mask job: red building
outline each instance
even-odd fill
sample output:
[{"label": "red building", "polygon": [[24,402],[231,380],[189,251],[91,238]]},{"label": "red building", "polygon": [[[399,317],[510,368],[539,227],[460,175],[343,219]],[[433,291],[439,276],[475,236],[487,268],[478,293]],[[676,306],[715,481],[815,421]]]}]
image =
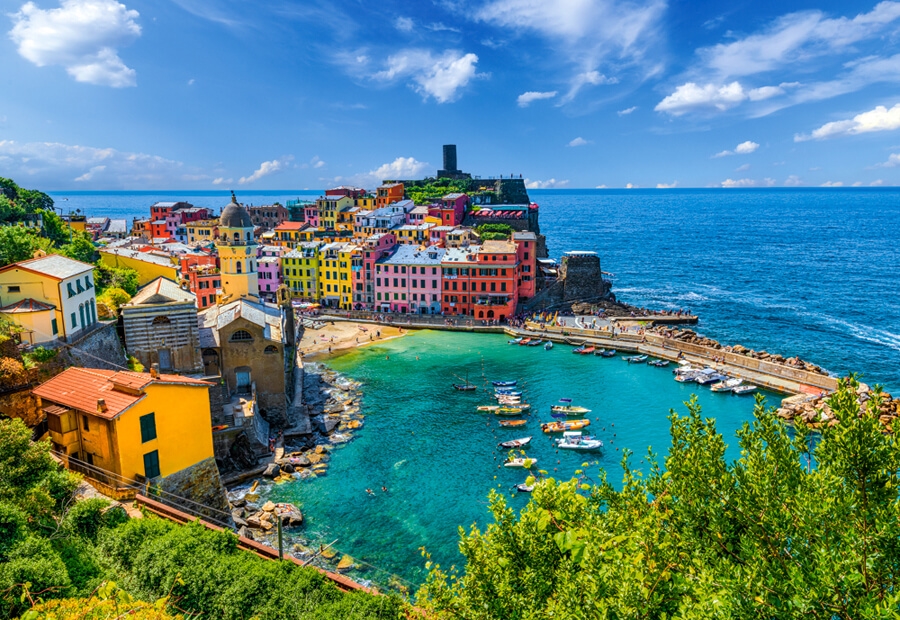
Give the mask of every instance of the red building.
[{"label": "red building", "polygon": [[149,227],[151,239],[166,239],[172,237],[167,226],[167,222],[165,219],[150,221]]},{"label": "red building", "polygon": [[469,247],[448,248],[441,261],[442,279],[442,300],[441,307],[443,315],[452,316],[456,315],[467,316],[472,316],[473,306],[474,275],[477,269],[478,261],[477,253],[480,248],[476,246],[467,246]]},{"label": "red building", "polygon": [[180,268],[183,280],[187,282],[189,290],[195,294],[197,298],[198,309],[202,310],[216,304],[217,289],[221,288],[221,277],[219,272],[218,257],[214,254],[192,254],[180,258]]},{"label": "red building", "polygon": [[535,233],[529,231],[513,232],[513,241],[516,245],[518,266],[517,273],[518,301],[523,302],[535,296],[535,288],[537,240]]},{"label": "red building", "polygon": [[366,196],[367,194],[365,189],[349,186],[340,186],[325,191],[325,197],[337,197],[344,196],[356,199]]},{"label": "red building", "polygon": [[518,298],[518,265],[516,244],[509,241],[492,240],[483,242],[480,250],[477,254],[477,271],[471,279],[472,299],[471,315],[477,320],[498,320],[503,321],[514,314]]},{"label": "red building", "polygon": [[448,226],[456,226],[462,224],[469,201],[468,195],[464,193],[451,193],[444,196],[441,201],[440,215],[441,219],[441,225]]}]

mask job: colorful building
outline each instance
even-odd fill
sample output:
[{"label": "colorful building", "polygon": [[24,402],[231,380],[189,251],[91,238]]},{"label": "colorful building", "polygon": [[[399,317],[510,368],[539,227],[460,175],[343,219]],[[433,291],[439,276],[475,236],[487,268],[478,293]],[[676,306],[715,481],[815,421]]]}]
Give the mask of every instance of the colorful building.
[{"label": "colorful building", "polygon": [[318,298],[319,303],[331,307],[340,307],[342,285],[349,285],[349,280],[342,281],[341,277],[342,271],[340,264],[340,255],[344,244],[336,242],[326,244],[321,247],[319,259]]},{"label": "colorful building", "polygon": [[394,182],[392,183],[386,183],[378,187],[376,195],[376,208],[384,207],[396,202],[403,200],[404,194],[404,183]]},{"label": "colorful building", "polygon": [[164,277],[174,281],[178,281],[177,267],[172,257],[153,251],[142,252],[126,248],[117,248],[107,247],[99,251],[101,262],[110,267],[127,267],[137,271],[139,287],[144,285],[159,277]]},{"label": "colorful building", "polygon": [[441,262],[442,272],[442,312],[446,315],[456,315],[471,316],[473,311],[472,306],[473,283],[474,275],[478,267],[478,246],[447,248]]},{"label": "colorful building", "polygon": [[[281,253],[275,255],[269,255],[263,256],[258,259],[258,263],[260,295],[265,301],[276,301],[276,294],[283,281],[281,273],[282,263]],[[284,250],[284,248],[279,248],[279,250]]]},{"label": "colorful building", "polygon": [[277,226],[290,219],[290,214],[287,208],[279,204],[253,206],[245,207],[250,215],[252,221],[255,227],[265,230],[273,229]]},{"label": "colorful building", "polygon": [[7,265],[0,270],[0,314],[23,328],[22,341],[34,344],[53,341],[59,338],[70,340],[97,322],[97,312],[93,270],[95,266],[59,255],[55,254]]},{"label": "colorful building", "polygon": [[284,284],[291,290],[293,297],[310,301],[314,301],[318,299],[319,250],[323,244],[319,242],[308,242],[299,244],[297,248],[284,254],[282,258],[282,276]]},{"label": "colorful building", "polygon": [[516,245],[518,266],[517,273],[518,302],[523,302],[534,297],[536,290],[536,283],[535,279],[536,273],[537,236],[532,231],[513,232],[513,241]]},{"label": "colorful building", "polygon": [[400,226],[392,230],[396,235],[398,243],[406,245],[423,246],[428,246],[430,239],[430,230],[433,226],[433,224],[428,223],[415,225],[411,224]]},{"label": "colorful building", "polygon": [[186,225],[187,235],[187,241],[188,245],[207,244],[213,243],[218,234],[218,219],[195,220]]},{"label": "colorful building", "polygon": [[442,259],[445,252],[444,248],[430,247],[423,249],[409,245],[397,245],[390,254],[375,262],[375,308],[382,311],[417,314],[441,314],[441,297]]},{"label": "colorful building", "polygon": [[353,199],[347,196],[325,196],[327,197],[317,199],[318,215],[318,226],[327,230],[337,230],[339,220],[347,221],[345,218],[340,218],[340,213],[353,207]]},{"label": "colorful building", "polygon": [[319,214],[318,205],[314,203],[304,206],[304,217],[305,221],[310,227],[317,228],[319,227]]},{"label": "colorful building", "polygon": [[444,196],[441,201],[441,221],[442,225],[453,226],[462,225],[469,202],[469,198],[467,194],[463,193],[451,193]]},{"label": "colorful building", "polygon": [[258,301],[259,293],[257,262],[257,243],[254,236],[254,226],[246,209],[237,203],[232,193],[232,201],[223,209],[219,222],[219,235],[216,240],[222,282],[219,302],[230,301],[241,298],[250,298]]},{"label": "colorful building", "polygon": [[218,266],[218,257],[213,254],[206,255],[200,254],[190,254],[180,258],[180,269],[182,277],[182,281],[187,283],[188,290],[196,296],[197,307],[202,310],[215,304],[221,284],[221,276]]},{"label": "colorful building", "polygon": [[396,238],[393,233],[388,232],[373,235],[366,239],[362,247],[363,270],[359,273],[363,284],[361,297],[357,301],[366,309],[375,309],[375,266],[378,260],[390,254],[396,245]]},{"label": "colorful building", "polygon": [[213,456],[209,391],[210,383],[177,375],[70,367],[33,390],[46,416],[53,449],[59,454],[80,460],[85,464],[131,480],[146,479],[151,480],[177,473]]},{"label": "colorful building", "polygon": [[308,222],[298,222],[288,221],[276,226],[274,230],[275,234],[273,242],[278,245],[287,248],[295,248],[302,242],[310,241],[313,234],[313,230]]},{"label": "colorful building", "polygon": [[490,240],[483,242],[477,254],[477,267],[471,279],[471,300],[472,304],[470,315],[477,319],[491,320],[495,319],[502,321],[514,315],[518,299],[517,282],[517,253],[516,244],[508,241]]}]

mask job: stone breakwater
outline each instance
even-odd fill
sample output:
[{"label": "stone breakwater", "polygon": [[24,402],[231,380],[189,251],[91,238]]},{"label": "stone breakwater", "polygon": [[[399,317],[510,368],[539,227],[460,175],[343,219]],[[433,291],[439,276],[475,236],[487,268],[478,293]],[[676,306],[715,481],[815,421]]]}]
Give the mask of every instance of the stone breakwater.
[{"label": "stone breakwater", "polygon": [[[800,394],[783,399],[781,406],[776,412],[779,417],[790,422],[801,421],[814,429],[824,426],[835,426],[838,422],[828,403],[828,397],[824,395],[819,396]],[[882,393],[875,414],[886,429],[893,431],[892,426],[894,422],[900,415],[900,400],[894,400],[890,394]],[[861,382],[855,390],[857,401],[860,407],[860,414],[867,410],[874,394],[870,387]]]}]

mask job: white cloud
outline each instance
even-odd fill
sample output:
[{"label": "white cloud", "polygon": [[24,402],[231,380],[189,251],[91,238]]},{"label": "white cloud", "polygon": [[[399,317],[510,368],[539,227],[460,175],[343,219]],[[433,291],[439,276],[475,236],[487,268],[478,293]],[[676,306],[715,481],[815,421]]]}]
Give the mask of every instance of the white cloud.
[{"label": "white cloud", "polygon": [[193,78],[188,81],[188,85],[190,86],[194,85],[196,80]]},{"label": "white cloud", "polygon": [[900,104],[896,104],[890,110],[883,106],[878,106],[872,110],[859,114],[848,120],[829,122],[807,135],[800,134],[794,135],[794,141],[799,142],[811,140],[820,140],[839,136],[850,135],[880,131],[888,131],[900,128]]},{"label": "white cloud", "polygon": [[606,189],[607,187],[607,185],[603,184],[595,186],[595,189]]},{"label": "white cloud", "polygon": [[409,78],[414,82],[414,89],[426,99],[431,96],[439,103],[451,102],[458,98],[460,90],[476,77],[487,77],[486,74],[476,74],[476,65],[479,57],[473,53],[464,54],[449,49],[439,56],[434,56],[429,50],[408,49],[389,57],[387,61],[387,68],[375,74],[372,79],[384,82],[391,82],[398,79]]},{"label": "white cloud", "polygon": [[577,137],[569,142],[567,146],[572,147],[576,147],[591,144],[591,141],[586,140],[581,137]]},{"label": "white cloud", "polygon": [[889,155],[888,160],[878,165],[877,167],[883,167],[887,168],[900,166],[900,153],[894,153]]},{"label": "white cloud", "polygon": [[462,29],[455,27],[446,25],[440,22],[436,22],[427,25],[426,28],[433,31],[438,32],[446,31],[449,32],[460,33]]},{"label": "white cloud", "polygon": [[337,176],[328,181],[336,185],[347,184],[370,188],[380,184],[383,180],[398,180],[422,178],[427,170],[431,167],[429,163],[419,161],[412,157],[398,157],[391,162],[386,163],[368,172],[347,176]]},{"label": "white cloud", "polygon": [[869,185],[874,187],[875,186],[880,186],[884,185],[884,181],[881,179],[877,179],[879,180],[872,181]]},{"label": "white cloud", "polygon": [[544,92],[534,91],[528,91],[518,96],[517,103],[519,107],[526,107],[534,101],[553,98],[557,95],[557,91],[548,91]]},{"label": "white cloud", "polygon": [[718,158],[735,155],[744,154],[750,154],[754,152],[759,148],[760,144],[748,140],[736,146],[734,150],[724,150],[714,155],[713,158]]},{"label": "white cloud", "polygon": [[805,184],[800,177],[796,175],[789,175],[784,182],[784,186],[801,186]]},{"label": "white cloud", "polygon": [[747,163],[744,164],[735,169],[735,172],[743,172],[748,170],[751,168],[751,164]]},{"label": "white cloud", "polygon": [[679,185],[678,184],[677,180],[670,183],[658,183],[656,186],[657,189],[668,189],[675,188]]},{"label": "white cloud", "polygon": [[843,187],[844,183],[839,181],[835,182],[829,181],[825,182],[820,185],[822,187]]},{"label": "white cloud", "polygon": [[633,106],[619,111],[616,113],[620,116],[623,116],[628,115],[632,113],[638,109],[638,107],[637,106]]},{"label": "white cloud", "polygon": [[721,187],[726,188],[737,188],[760,187],[770,187],[775,185],[775,180],[770,178],[765,178],[761,180],[758,180],[746,178],[734,180],[734,179],[729,178],[721,183]]},{"label": "white cloud", "polygon": [[675,91],[663,99],[654,109],[661,112],[666,112],[675,116],[679,116],[697,108],[712,108],[723,111],[733,107],[746,99],[747,95],[739,82],[736,81],[726,85],[718,86],[711,84],[699,85],[693,82],[688,82],[677,87]]},{"label": "white cloud", "polygon": [[411,32],[414,27],[414,23],[412,19],[408,17],[400,16],[395,21],[395,28],[400,31],[405,32]]},{"label": "white cloud", "polygon": [[626,189],[636,189],[640,187],[636,185],[631,183],[627,183],[625,186]]},{"label": "white cloud", "polygon": [[125,65],[118,55],[118,48],[131,43],[141,35],[141,28],[136,21],[140,14],[115,0],[62,0],[59,8],[44,10],[39,8],[32,2],[27,2],[12,17],[14,25],[8,35],[18,47],[19,54],[39,67],[54,65],[62,66],[76,81],[118,88],[136,86],[136,72]]},{"label": "white cloud", "polygon": [[568,186],[570,182],[569,180],[559,180],[552,178],[544,181],[525,179],[526,188],[531,189],[544,189],[563,188]]},{"label": "white cloud", "polygon": [[230,184],[233,182],[233,178],[216,177],[212,182],[212,184],[217,186],[225,184]]},{"label": "white cloud", "polygon": [[570,89],[561,102],[571,101],[584,86],[613,82],[616,78],[608,78],[598,70],[607,61],[620,71],[630,66],[651,67],[659,62],[656,57],[647,52],[660,41],[659,30],[667,5],[666,0],[633,0],[629,2],[617,2],[613,0],[490,0],[474,14],[475,19],[502,28],[540,36],[547,41],[551,51],[558,53],[571,75],[569,79]]},{"label": "white cloud", "polygon": [[80,190],[90,187],[103,188],[126,188],[131,189],[171,187],[171,180],[182,176],[187,171],[181,162],[143,153],[121,151],[111,148],[103,148],[48,142],[21,143],[13,140],[0,140],[0,156],[5,174],[17,179],[28,179],[33,186],[44,186],[64,189],[69,185],[66,180],[77,181]]},{"label": "white cloud", "polygon": [[262,162],[259,167],[249,176],[239,178],[238,183],[241,185],[250,184],[262,178],[283,170],[286,166],[288,162],[292,160],[292,156],[287,158],[277,159]]}]

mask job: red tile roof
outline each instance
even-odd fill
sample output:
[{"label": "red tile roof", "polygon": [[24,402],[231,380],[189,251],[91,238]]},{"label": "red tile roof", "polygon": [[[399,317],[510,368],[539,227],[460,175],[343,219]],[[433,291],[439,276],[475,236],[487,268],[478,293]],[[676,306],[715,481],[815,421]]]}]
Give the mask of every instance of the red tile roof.
[{"label": "red tile roof", "polygon": [[274,231],[279,231],[302,230],[309,225],[305,222],[299,222],[287,221],[289,222],[284,222],[275,227]]},{"label": "red tile roof", "polygon": [[[145,397],[145,394],[132,394],[114,389],[115,385],[120,385],[128,389],[138,391],[152,383],[193,385],[205,387],[212,385],[207,382],[178,375],[160,374],[158,379],[152,379],[149,373],[139,373],[128,371],[114,371],[89,368],[71,367],[34,389],[33,393],[41,398],[80,411],[94,414],[107,419],[112,419]],[[98,399],[104,399],[108,410],[100,413],[97,406]]]}]

